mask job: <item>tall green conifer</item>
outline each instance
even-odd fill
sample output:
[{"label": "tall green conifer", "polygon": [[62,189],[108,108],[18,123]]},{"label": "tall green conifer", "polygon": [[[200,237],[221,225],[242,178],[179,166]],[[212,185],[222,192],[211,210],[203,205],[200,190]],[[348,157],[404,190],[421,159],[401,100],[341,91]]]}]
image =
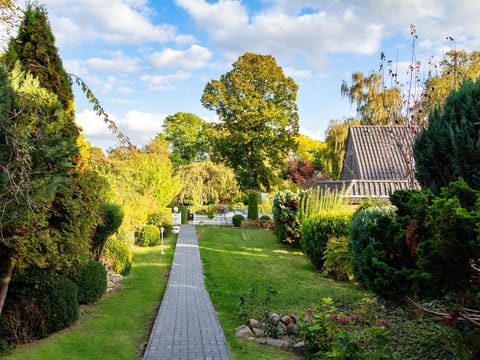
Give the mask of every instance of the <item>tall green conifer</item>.
[{"label": "tall green conifer", "polygon": [[26,70],[38,78],[42,87],[47,89],[56,94],[66,110],[73,114],[73,95],[70,78],[63,67],[62,61],[55,46],[55,39],[50,26],[46,9],[39,5],[30,3],[24,12],[23,19],[19,28],[17,37],[10,40],[8,45],[8,49],[5,55],[7,65],[10,69],[14,67],[16,61],[20,61],[23,70]]}]

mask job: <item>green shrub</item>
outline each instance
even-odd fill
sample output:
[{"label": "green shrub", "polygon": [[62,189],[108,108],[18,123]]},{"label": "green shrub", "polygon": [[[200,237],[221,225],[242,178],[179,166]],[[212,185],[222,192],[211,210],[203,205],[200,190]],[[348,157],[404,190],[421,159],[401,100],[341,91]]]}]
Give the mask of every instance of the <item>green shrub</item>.
[{"label": "green shrub", "polygon": [[63,275],[39,271],[37,272],[14,277],[10,283],[9,294],[2,316],[1,329],[2,336],[15,341],[26,342],[46,336],[51,333],[67,327],[79,318],[78,293],[78,288],[69,278]]},{"label": "green shrub", "polygon": [[240,227],[241,224],[244,219],[245,219],[243,215],[241,214],[234,214],[232,218],[232,223],[234,227]]},{"label": "green shrub", "polygon": [[146,223],[149,225],[155,225],[158,227],[168,225],[173,225],[173,220],[172,213],[170,209],[166,209],[168,210],[158,212],[153,214],[149,215]]},{"label": "green shrub", "polygon": [[349,237],[349,242],[352,256],[351,263],[352,272],[357,281],[358,281],[365,285],[369,281],[366,277],[367,275],[363,268],[367,260],[365,258],[365,250],[368,245],[376,241],[374,237],[374,230],[377,225],[380,218],[385,217],[393,217],[395,214],[395,206],[373,206],[361,209],[355,214],[351,224],[351,229]]},{"label": "green shrub", "polygon": [[365,209],[359,212],[353,222],[351,241],[353,257],[352,264],[355,277],[369,289],[385,297],[396,299],[406,295],[429,299],[447,297],[453,302],[479,304],[478,296],[479,286],[475,280],[478,276],[469,264],[480,257],[480,243],[478,235],[478,229],[480,225],[480,192],[470,189],[463,180],[459,180],[450,184],[448,188],[443,188],[439,196],[435,196],[429,191],[404,190],[393,193],[390,198],[392,203],[397,208],[396,215],[392,216],[391,211]]},{"label": "green shrub", "polygon": [[260,200],[260,195],[256,192],[250,192],[248,195],[248,213],[247,217],[249,220],[253,220],[258,219],[258,204]]},{"label": "green shrub", "polygon": [[105,249],[103,260],[106,264],[107,268],[114,272],[119,274],[126,275],[130,272],[132,265],[133,255],[130,246],[120,239],[115,236],[113,236],[108,239],[106,244]]},{"label": "green shrub", "polygon": [[141,246],[154,246],[158,244],[160,240],[160,229],[155,225],[147,225],[143,227],[143,228],[140,232],[138,240],[138,245]]},{"label": "green shrub", "polygon": [[305,343],[304,351],[306,359],[391,359],[391,353],[387,347],[392,341],[388,322],[378,316],[369,316],[378,311],[375,303],[365,301],[360,308],[350,312],[346,312],[336,308],[331,298],[323,298],[320,305],[307,311],[307,321],[300,323],[300,337]]},{"label": "green shrub", "polygon": [[104,247],[107,240],[109,236],[116,232],[121,225],[123,220],[124,215],[122,209],[117,205],[107,203],[103,203],[101,207],[102,224],[97,226],[95,233],[92,239],[92,254],[95,259],[99,260],[103,252]]},{"label": "green shrub", "polygon": [[186,206],[179,206],[179,211],[181,215],[181,224],[187,224],[188,222],[188,207]]},{"label": "green shrub", "polygon": [[260,220],[265,221],[271,221],[271,220],[270,216],[264,214],[264,216],[263,214],[260,218]]},{"label": "green shrub", "polygon": [[302,196],[302,193],[296,193],[288,191],[277,192],[274,198],[272,212],[273,210],[274,230],[279,240],[294,245],[298,245],[301,236],[300,223],[298,209],[299,202]]},{"label": "green shrub", "polygon": [[324,254],[329,237],[333,236],[338,237],[347,236],[349,231],[350,224],[353,216],[353,211],[349,210],[328,210],[320,213],[304,221],[302,225],[302,236],[300,240],[300,245],[302,249],[316,268],[320,270],[323,269],[324,263]]},{"label": "green shrub", "polygon": [[70,276],[70,279],[78,286],[78,300],[80,304],[86,304],[96,302],[103,294],[106,290],[107,286],[107,272],[102,264],[94,260],[90,260],[79,266],[73,272]]},{"label": "green shrub", "polygon": [[329,237],[324,254],[324,266],[323,275],[328,276],[340,281],[351,280],[353,276],[350,263],[351,263],[351,254],[348,240],[346,236],[340,237]]}]

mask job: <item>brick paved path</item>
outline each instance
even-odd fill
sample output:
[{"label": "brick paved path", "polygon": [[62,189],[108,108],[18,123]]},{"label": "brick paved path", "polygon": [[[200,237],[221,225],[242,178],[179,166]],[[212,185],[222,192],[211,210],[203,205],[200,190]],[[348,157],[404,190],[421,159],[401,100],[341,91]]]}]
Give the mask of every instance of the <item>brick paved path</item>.
[{"label": "brick paved path", "polygon": [[230,360],[231,358],[225,338],[214,309],[204,285],[199,249],[194,225],[182,225],[178,237],[167,288],[158,313],[143,359],[150,360]]}]

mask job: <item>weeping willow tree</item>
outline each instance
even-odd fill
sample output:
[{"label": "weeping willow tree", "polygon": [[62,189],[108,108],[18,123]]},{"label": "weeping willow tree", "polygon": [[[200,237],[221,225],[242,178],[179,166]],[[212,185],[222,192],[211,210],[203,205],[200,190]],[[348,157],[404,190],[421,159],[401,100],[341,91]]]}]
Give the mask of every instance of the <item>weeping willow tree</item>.
[{"label": "weeping willow tree", "polygon": [[190,204],[197,208],[201,207],[203,204],[223,202],[228,202],[235,199],[238,193],[238,185],[233,170],[223,165],[214,163],[210,161],[197,162],[182,166],[178,170],[177,174],[182,184],[182,189],[177,198],[178,204]]}]

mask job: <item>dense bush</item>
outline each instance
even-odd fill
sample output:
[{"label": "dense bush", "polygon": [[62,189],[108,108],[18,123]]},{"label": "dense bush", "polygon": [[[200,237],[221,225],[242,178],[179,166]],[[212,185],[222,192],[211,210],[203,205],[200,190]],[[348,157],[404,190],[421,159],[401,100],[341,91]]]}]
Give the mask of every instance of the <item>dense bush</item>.
[{"label": "dense bush", "polygon": [[2,316],[1,327],[2,337],[15,342],[28,342],[69,326],[79,318],[78,293],[77,285],[63,275],[40,272],[14,277],[10,285],[9,294]]},{"label": "dense bush", "polygon": [[272,209],[274,221],[274,230],[280,241],[295,245],[299,245],[299,240],[301,236],[299,213],[299,203],[302,193],[296,193],[289,191],[283,191],[276,194],[273,201],[273,207]]},{"label": "dense bush", "polygon": [[143,228],[140,232],[138,240],[138,245],[141,246],[154,246],[158,244],[160,240],[160,229],[155,225],[147,225],[143,227]]},{"label": "dense bush", "polygon": [[109,236],[116,232],[121,225],[123,220],[123,211],[119,206],[114,204],[105,203],[101,205],[101,215],[103,222],[97,226],[95,233],[92,239],[92,254],[98,261],[101,257],[106,242]]},{"label": "dense bush", "polygon": [[171,211],[163,211],[165,212],[160,212],[150,215],[147,220],[147,225],[155,225],[159,228],[163,227],[164,229],[164,236],[165,238],[171,235],[173,230],[173,219]]},{"label": "dense bush", "polygon": [[351,253],[348,240],[346,236],[338,237],[332,236],[334,237],[329,237],[324,254],[324,265],[323,274],[327,276],[332,277],[336,280],[343,281],[353,279],[353,274],[351,268]]},{"label": "dense bush", "polygon": [[258,204],[260,200],[260,195],[256,192],[250,192],[248,195],[248,212],[247,217],[249,220],[253,220],[258,219]]},{"label": "dense bush", "polygon": [[131,248],[126,242],[120,239],[115,236],[113,236],[108,239],[106,243],[104,255],[103,260],[107,267],[107,268],[116,273],[126,275],[131,271],[133,257]]},{"label": "dense bush", "polygon": [[90,260],[74,269],[69,278],[78,286],[78,300],[80,304],[86,304],[97,301],[103,294],[106,290],[107,286],[107,273],[103,265],[94,260]]},{"label": "dense bush", "polygon": [[271,220],[270,216],[269,216],[265,214],[261,216],[260,219],[260,220],[265,221],[271,221]]},{"label": "dense bush", "polygon": [[328,210],[320,213],[304,221],[301,228],[302,234],[300,241],[300,245],[302,249],[316,268],[320,270],[323,269],[324,261],[324,254],[329,237],[333,236],[338,237],[347,236],[349,231],[350,223],[354,212],[350,210]]},{"label": "dense bush", "polygon": [[306,359],[377,359],[390,359],[392,354],[386,348],[392,341],[389,328],[389,322],[377,315],[377,307],[375,303],[366,301],[362,304],[360,309],[356,309],[350,312],[343,311],[335,306],[331,298],[323,298],[320,305],[308,311],[304,322],[300,323],[300,337],[305,343],[304,351]]},{"label": "dense bush", "polygon": [[480,81],[475,82],[467,81],[462,84],[458,90],[451,93],[447,99],[443,109],[437,109],[430,114],[427,128],[422,131],[417,138],[414,145],[414,152],[417,178],[423,187],[431,189],[434,193],[438,194],[441,188],[447,186],[450,182],[462,177],[470,187],[480,190],[480,168],[477,163],[480,158],[480,126],[478,109],[480,108]]},{"label": "dense bush", "polygon": [[232,218],[232,223],[234,227],[240,227],[241,224],[244,219],[245,219],[243,215],[241,214],[234,214]]},{"label": "dense bush", "polygon": [[480,258],[480,238],[477,233],[480,223],[480,192],[471,189],[460,179],[441,191],[440,196],[435,196],[429,191],[422,192],[413,190],[398,191],[391,195],[391,203],[397,207],[396,216],[377,210],[361,210],[353,221],[353,229],[351,239],[353,255],[353,268],[355,276],[368,288],[383,296],[397,299],[403,295],[413,295],[424,298],[438,298],[446,296],[452,300],[478,304],[478,276],[470,264]]},{"label": "dense bush", "polygon": [[351,264],[352,271],[357,281],[358,281],[365,285],[371,280],[367,278],[368,272],[364,269],[365,263],[371,260],[365,258],[365,249],[371,244],[376,242],[375,234],[379,219],[383,217],[390,217],[394,216],[396,207],[391,206],[374,206],[361,209],[353,216],[349,238],[349,242],[352,255]]}]

